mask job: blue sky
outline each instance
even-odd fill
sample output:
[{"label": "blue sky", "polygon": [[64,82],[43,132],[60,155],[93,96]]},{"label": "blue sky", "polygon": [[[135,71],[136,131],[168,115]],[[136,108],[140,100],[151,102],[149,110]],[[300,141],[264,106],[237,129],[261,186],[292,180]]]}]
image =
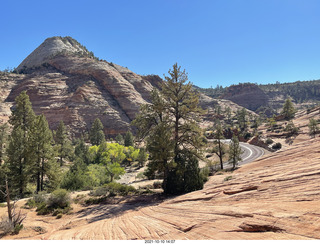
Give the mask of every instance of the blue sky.
[{"label": "blue sky", "polygon": [[10,67],[17,67],[19,63],[48,37],[57,36],[71,36],[84,45],[98,57],[126,67],[139,74],[157,74],[162,77],[176,61],[188,72],[190,81],[201,87],[207,87],[219,85],[225,86],[242,82],[271,83],[278,81],[283,82],[291,82],[299,80],[320,79],[320,0],[199,0],[195,1],[183,0],[107,0],[101,1],[93,0],[87,1],[79,0],[31,1],[3,1],[1,5],[0,24],[1,28],[0,49],[0,70]]}]

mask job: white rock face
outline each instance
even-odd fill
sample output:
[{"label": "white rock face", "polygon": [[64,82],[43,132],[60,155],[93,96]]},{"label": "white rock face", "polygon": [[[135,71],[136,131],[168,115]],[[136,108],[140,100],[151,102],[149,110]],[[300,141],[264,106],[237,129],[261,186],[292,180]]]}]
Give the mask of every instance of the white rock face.
[{"label": "white rock face", "polygon": [[86,49],[73,39],[70,37],[52,37],[47,39],[36,49],[28,56],[23,61],[18,67],[17,70],[19,71],[24,68],[31,68],[39,66],[46,62],[47,60],[51,58],[55,55],[61,53],[80,53],[87,54],[88,52]]}]

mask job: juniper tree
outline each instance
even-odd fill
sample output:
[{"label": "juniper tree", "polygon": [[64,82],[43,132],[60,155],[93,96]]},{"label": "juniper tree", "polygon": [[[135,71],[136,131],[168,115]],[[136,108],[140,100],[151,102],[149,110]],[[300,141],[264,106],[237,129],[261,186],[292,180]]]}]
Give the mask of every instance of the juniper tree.
[{"label": "juniper tree", "polygon": [[311,118],[309,121],[308,128],[309,126],[309,135],[315,137],[315,135],[319,132],[319,128],[318,123],[314,118]]}]

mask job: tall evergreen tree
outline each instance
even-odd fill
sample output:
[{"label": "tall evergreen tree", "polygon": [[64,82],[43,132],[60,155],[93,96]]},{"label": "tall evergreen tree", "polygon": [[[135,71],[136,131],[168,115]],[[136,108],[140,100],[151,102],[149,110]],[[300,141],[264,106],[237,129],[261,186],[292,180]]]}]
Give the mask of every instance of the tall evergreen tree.
[{"label": "tall evergreen tree", "polygon": [[283,106],[281,114],[283,114],[285,119],[288,120],[293,119],[295,115],[296,111],[290,98],[287,98]]},{"label": "tall evergreen tree", "polygon": [[[150,153],[151,166],[157,165],[157,169],[162,171],[164,175],[163,188],[166,193],[178,193],[190,191],[190,189],[195,190],[193,186],[187,185],[192,183],[192,181],[188,181],[186,177],[191,174],[190,170],[198,167],[198,161],[195,155],[199,156],[199,149],[201,146],[201,131],[198,124],[202,110],[198,107],[199,99],[199,95],[193,91],[192,85],[188,80],[186,72],[174,63],[173,69],[169,71],[162,85],[160,93],[154,91],[152,95],[152,104],[143,107],[142,112],[134,123],[138,128],[140,134],[147,135],[147,149]],[[194,178],[200,172],[193,170]],[[202,185],[197,185],[196,189],[202,188]]]},{"label": "tall evergreen tree", "polygon": [[88,157],[89,147],[90,146],[87,146],[83,138],[83,137],[77,141],[75,148],[75,156],[79,158],[87,165],[91,162],[90,161]]},{"label": "tall evergreen tree", "polygon": [[225,155],[226,151],[226,149],[224,145],[221,140],[224,139],[223,131],[222,127],[220,123],[219,122],[216,128],[215,136],[215,140],[216,139],[214,143],[215,145],[213,149],[213,151],[219,158],[220,164],[220,168],[223,169],[223,156]]},{"label": "tall evergreen tree", "polygon": [[55,133],[55,140],[57,148],[59,158],[60,166],[64,165],[63,164],[63,160],[72,154],[72,150],[71,143],[67,136],[67,132],[64,124],[63,121],[60,121],[57,129]]},{"label": "tall evergreen tree", "polygon": [[123,145],[124,141],[123,136],[120,134],[118,134],[115,139],[115,140],[118,144]]},{"label": "tall evergreen tree", "polygon": [[96,118],[90,130],[89,137],[90,135],[90,141],[92,145],[99,145],[103,142],[105,141],[105,135],[103,131],[103,125],[100,120],[99,118]]},{"label": "tall evergreen tree", "polygon": [[234,170],[235,168],[238,163],[238,162],[242,160],[241,156],[242,152],[239,142],[238,138],[234,135],[233,134],[229,148],[229,159],[230,165],[231,163]]},{"label": "tall evergreen tree", "polygon": [[127,131],[127,132],[124,139],[124,144],[126,147],[133,146],[134,146],[134,142],[132,133],[129,131]]},{"label": "tall evergreen tree", "polygon": [[32,160],[32,153],[29,151],[33,148],[31,146],[31,129],[33,128],[35,120],[35,115],[32,109],[32,106],[29,97],[24,90],[15,100],[15,107],[10,118],[9,122],[13,127],[11,135],[9,140],[9,144],[7,152],[8,158],[8,166],[10,178],[9,181],[14,187],[14,189],[17,189],[20,197],[24,196],[25,189],[30,177],[30,171]]},{"label": "tall evergreen tree", "polygon": [[39,115],[41,116],[37,116],[34,126],[31,131],[31,145],[33,149],[33,174],[36,181],[36,191],[38,192],[44,190],[44,178],[53,175],[51,171],[53,168],[54,153],[52,144],[53,142],[52,132],[49,128],[48,123],[44,115]]},{"label": "tall evergreen tree", "polygon": [[237,111],[237,116],[239,127],[241,131],[242,132],[246,131],[248,127],[247,114],[247,110],[245,108],[241,108],[243,109]]}]

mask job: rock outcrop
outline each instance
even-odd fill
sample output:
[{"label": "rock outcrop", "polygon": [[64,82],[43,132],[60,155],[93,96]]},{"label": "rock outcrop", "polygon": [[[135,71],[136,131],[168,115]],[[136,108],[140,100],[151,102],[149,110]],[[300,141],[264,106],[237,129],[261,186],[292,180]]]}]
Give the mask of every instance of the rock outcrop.
[{"label": "rock outcrop", "polygon": [[253,111],[257,110],[258,108],[262,106],[266,106],[268,103],[268,97],[257,85],[249,83],[243,83],[245,84],[233,85],[229,87],[228,87],[222,98],[227,99],[237,104]]},{"label": "rock outcrop", "polygon": [[[7,121],[10,114],[10,110],[15,98],[21,91],[26,90],[29,96],[36,114],[44,114],[47,118],[51,129],[56,129],[61,119],[75,136],[79,136],[90,128],[95,118],[99,118],[105,127],[105,134],[113,137],[119,133],[123,134],[130,129],[130,124],[139,111],[141,105],[150,101],[150,92],[154,87],[159,88],[162,80],[159,76],[155,75],[142,76],[134,73],[127,68],[97,58],[82,45],[70,37],[53,37],[47,39],[19,65],[16,70],[19,74],[1,74],[0,79],[1,90],[0,95],[1,102],[0,109],[0,123]],[[202,95],[200,101],[202,106],[210,110],[217,102],[213,99]]]}]

